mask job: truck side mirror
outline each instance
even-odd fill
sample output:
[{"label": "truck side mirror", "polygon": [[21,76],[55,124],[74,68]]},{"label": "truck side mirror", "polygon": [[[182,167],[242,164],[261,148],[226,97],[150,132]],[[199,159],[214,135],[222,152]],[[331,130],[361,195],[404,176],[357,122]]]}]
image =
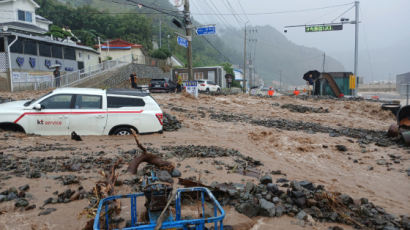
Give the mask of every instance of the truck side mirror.
[{"label": "truck side mirror", "polygon": [[42,108],[41,104],[37,104],[35,105],[34,105],[33,109],[37,110],[41,110]]}]

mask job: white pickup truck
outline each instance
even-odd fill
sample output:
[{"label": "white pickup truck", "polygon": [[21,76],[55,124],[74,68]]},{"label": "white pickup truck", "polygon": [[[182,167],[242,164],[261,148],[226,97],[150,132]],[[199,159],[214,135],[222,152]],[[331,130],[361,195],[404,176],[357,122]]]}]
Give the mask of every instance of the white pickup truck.
[{"label": "white pickup truck", "polygon": [[68,135],[74,131],[80,135],[127,135],[131,133],[131,129],[135,130],[139,133],[147,133],[162,132],[163,128],[163,113],[156,101],[147,93],[139,90],[121,89],[110,89],[106,90],[87,88],[59,88],[37,99],[21,101],[16,101],[0,104],[0,128],[9,128],[23,131],[28,134],[51,135]]}]

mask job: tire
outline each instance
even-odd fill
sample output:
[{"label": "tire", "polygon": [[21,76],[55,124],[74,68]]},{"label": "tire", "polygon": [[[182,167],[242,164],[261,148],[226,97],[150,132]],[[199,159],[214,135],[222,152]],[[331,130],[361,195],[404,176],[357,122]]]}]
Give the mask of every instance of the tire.
[{"label": "tire", "polygon": [[126,135],[130,135],[132,134],[131,129],[132,128],[126,127],[118,127],[120,128],[116,128],[112,133],[114,135],[122,136]]},{"label": "tire", "polygon": [[216,92],[219,93],[221,92],[221,89],[219,87]]},{"label": "tire", "polygon": [[209,88],[207,88],[205,92],[209,94],[210,92]]}]

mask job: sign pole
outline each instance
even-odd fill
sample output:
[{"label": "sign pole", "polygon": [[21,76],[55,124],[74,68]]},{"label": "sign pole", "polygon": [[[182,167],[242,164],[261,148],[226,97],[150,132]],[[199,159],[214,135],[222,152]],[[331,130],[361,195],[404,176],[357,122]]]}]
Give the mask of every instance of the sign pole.
[{"label": "sign pole", "polygon": [[[354,76],[356,79],[357,81],[358,67],[358,54],[359,30],[359,1],[355,1],[355,45],[354,64]],[[355,88],[353,91],[353,96],[355,96],[357,95],[357,91]]]},{"label": "sign pole", "polygon": [[[190,9],[189,0],[185,0],[184,7],[184,12],[186,27],[186,36],[189,38],[192,36],[192,26],[190,16]],[[191,81],[193,80],[192,63],[192,40],[193,39],[188,39],[187,59],[188,65],[188,80]]]}]

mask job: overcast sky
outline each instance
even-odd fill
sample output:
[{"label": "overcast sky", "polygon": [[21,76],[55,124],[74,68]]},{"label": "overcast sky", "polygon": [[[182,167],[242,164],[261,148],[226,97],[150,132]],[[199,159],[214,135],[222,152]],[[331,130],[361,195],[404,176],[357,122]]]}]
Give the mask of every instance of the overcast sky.
[{"label": "overcast sky", "polygon": [[[251,25],[270,25],[283,32],[284,26],[290,25],[322,23],[330,22],[352,6],[354,1],[338,0],[217,0],[190,0],[193,17],[203,23],[214,23],[219,27],[226,23],[238,27],[249,19]],[[371,59],[374,55],[379,56],[381,50],[392,48],[399,44],[410,44],[410,0],[360,0],[360,7],[360,43],[361,59]],[[319,48],[342,62],[347,69],[352,68],[354,45],[354,25],[345,25],[343,31],[330,32],[305,33],[303,28],[292,28],[284,35],[290,40],[300,45]],[[405,71],[410,71],[410,60],[404,60],[401,68],[386,69],[384,74],[396,74]],[[219,16],[199,15],[202,14],[215,13],[214,4],[222,14],[230,14],[234,11],[229,7],[228,1],[236,13],[241,13],[245,11],[248,15],[240,15],[235,18],[230,15]],[[304,12],[297,12],[277,13],[283,11],[300,10],[327,7],[337,5],[350,4],[343,6]],[[344,16],[354,21],[354,7]],[[259,13],[275,13],[269,14],[251,15]],[[409,55],[406,57],[410,57],[410,50],[405,50]],[[359,60],[364,63],[370,60]],[[352,60],[348,59],[350,52]],[[398,60],[392,60],[396,65]]]}]

